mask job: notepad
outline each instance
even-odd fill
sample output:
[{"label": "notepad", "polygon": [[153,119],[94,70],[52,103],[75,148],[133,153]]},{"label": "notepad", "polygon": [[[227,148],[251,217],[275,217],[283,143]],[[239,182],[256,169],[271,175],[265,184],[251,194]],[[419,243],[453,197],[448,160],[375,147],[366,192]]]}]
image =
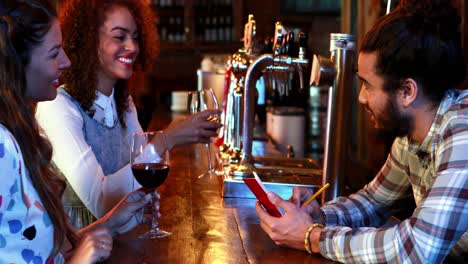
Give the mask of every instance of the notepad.
[{"label": "notepad", "polygon": [[278,209],[269,199],[267,195],[267,191],[262,182],[258,176],[257,173],[253,172],[254,176],[253,178],[244,178],[243,180],[258,200],[262,206],[271,216],[280,217],[282,216],[281,212]]}]

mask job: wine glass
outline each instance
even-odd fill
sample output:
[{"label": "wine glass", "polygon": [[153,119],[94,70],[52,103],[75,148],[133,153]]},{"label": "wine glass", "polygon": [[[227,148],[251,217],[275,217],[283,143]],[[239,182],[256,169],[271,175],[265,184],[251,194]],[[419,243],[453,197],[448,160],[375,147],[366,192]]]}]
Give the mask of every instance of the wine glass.
[{"label": "wine glass", "polygon": [[[189,92],[188,97],[188,112],[193,113],[200,112],[206,110],[215,110],[219,109],[219,105],[214,92],[211,88],[206,88],[200,91],[193,91]],[[218,174],[214,168],[211,156],[210,146],[208,143],[206,144],[208,163],[208,171],[198,176],[199,179],[207,177],[211,178],[212,177]],[[220,122],[220,118],[219,114],[213,114],[208,117],[206,121],[215,122]],[[216,127],[214,130],[216,131]]]},{"label": "wine glass", "polygon": [[156,132],[144,132],[134,133],[132,136],[132,140],[130,161],[133,174],[138,183],[142,185],[146,190],[152,194],[151,204],[152,218],[151,229],[147,232],[139,236],[140,239],[151,239],[164,238],[173,234],[159,229],[158,224],[157,214],[154,208],[154,190],[164,182],[168,175],[170,166],[169,153],[166,149],[161,153],[157,152],[154,145],[151,143],[153,138],[159,134],[163,135],[161,130]]}]

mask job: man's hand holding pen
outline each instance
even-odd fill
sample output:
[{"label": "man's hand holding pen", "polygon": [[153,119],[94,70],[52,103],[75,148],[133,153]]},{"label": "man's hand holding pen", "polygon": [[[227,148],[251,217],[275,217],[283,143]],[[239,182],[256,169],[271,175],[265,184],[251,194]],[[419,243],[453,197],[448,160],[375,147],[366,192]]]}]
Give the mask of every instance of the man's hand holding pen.
[{"label": "man's hand holding pen", "polygon": [[293,187],[293,193],[289,201],[293,203],[309,214],[312,218],[314,222],[321,222],[323,221],[320,209],[320,205],[316,199],[321,193],[327,189],[331,184],[327,183],[320,189],[314,193],[310,188],[298,187]]}]

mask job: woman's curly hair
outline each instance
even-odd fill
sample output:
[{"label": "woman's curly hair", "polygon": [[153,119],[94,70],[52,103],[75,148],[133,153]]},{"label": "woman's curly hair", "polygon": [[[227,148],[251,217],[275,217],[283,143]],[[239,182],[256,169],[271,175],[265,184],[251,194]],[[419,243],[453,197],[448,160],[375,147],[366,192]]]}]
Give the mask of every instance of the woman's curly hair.
[{"label": "woman's curly hair", "polygon": [[[98,82],[97,74],[100,66],[98,55],[99,37],[99,30],[106,20],[106,12],[117,6],[126,7],[132,15],[138,28],[140,52],[134,64],[135,70],[147,71],[151,68],[159,49],[159,43],[156,26],[156,17],[147,1],[137,0],[69,0],[60,4],[59,19],[63,35],[63,47],[70,59],[72,65],[61,74],[60,80],[65,86],[66,91],[73,97],[91,117],[94,113],[91,108],[95,99]],[[114,95],[116,102],[119,121],[125,128],[126,124],[123,115],[129,106],[129,92],[127,86],[127,80],[118,80],[114,87]]]}]

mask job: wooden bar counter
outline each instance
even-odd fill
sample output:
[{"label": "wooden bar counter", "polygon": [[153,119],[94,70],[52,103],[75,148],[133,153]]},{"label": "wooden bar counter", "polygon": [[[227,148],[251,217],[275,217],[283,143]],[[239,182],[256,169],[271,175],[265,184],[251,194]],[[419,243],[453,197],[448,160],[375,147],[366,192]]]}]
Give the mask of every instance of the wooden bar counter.
[{"label": "wooden bar counter", "polygon": [[254,208],[256,200],[252,199],[229,198],[223,199],[220,195],[221,179],[196,179],[207,168],[206,151],[204,145],[199,144],[175,149],[171,152],[171,166],[169,176],[163,185],[158,189],[161,195],[161,213],[160,228],[173,233],[170,237],[157,240],[137,240],[138,235],[148,230],[149,226],[145,225],[140,226],[129,233],[116,237],[111,256],[106,263],[333,263],[320,256],[311,256],[306,252],[276,246],[261,228]]},{"label": "wooden bar counter", "polygon": [[[226,198],[221,197],[220,190],[222,185],[221,178],[211,179],[197,179],[198,175],[207,170],[206,147],[201,144],[175,148],[170,154],[171,164],[169,175],[164,184],[158,188],[161,198],[161,211],[160,228],[173,233],[170,237],[153,240],[140,240],[136,237],[149,229],[149,225],[142,225],[128,233],[115,238],[112,253],[106,263],[126,264],[135,263],[188,263],[286,263],[334,263],[318,255],[311,256],[307,252],[276,246],[273,242],[261,228],[255,210],[255,199]],[[184,115],[171,112],[166,108],[156,109],[148,128],[149,131],[156,131],[164,128],[174,119]]]}]

